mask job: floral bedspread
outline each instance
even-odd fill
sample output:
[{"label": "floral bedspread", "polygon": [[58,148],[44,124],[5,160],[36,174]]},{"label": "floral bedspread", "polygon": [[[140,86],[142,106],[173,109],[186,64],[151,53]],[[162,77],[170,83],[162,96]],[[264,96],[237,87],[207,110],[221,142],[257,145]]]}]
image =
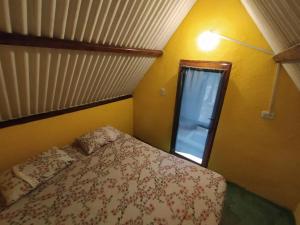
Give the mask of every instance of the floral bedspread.
[{"label": "floral bedspread", "polygon": [[120,139],[101,148],[93,154],[86,156],[78,152],[72,147],[67,148],[68,153],[78,159],[76,161],[53,178],[49,180],[11,206],[0,211],[0,224],[36,224],[77,225],[107,224],[111,225],[118,224],[188,224],[217,225],[220,220],[226,186],[224,179],[221,175],[201,167],[152,147],[124,133]]}]

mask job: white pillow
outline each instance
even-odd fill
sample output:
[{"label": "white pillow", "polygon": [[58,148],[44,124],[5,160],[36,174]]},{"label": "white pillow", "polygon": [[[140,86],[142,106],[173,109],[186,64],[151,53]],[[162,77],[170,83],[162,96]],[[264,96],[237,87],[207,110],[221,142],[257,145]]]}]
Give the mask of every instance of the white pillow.
[{"label": "white pillow", "polygon": [[57,147],[53,147],[47,151],[43,152],[38,155],[31,158],[25,162],[14,166],[12,169],[16,176],[30,184],[33,188],[44,182],[54,176],[58,172],[63,169],[74,161],[74,159],[70,157],[67,153],[62,150],[58,149]]},{"label": "white pillow", "polygon": [[7,206],[15,202],[20,198],[28,193],[35,188],[32,187],[32,186],[25,181],[15,176],[11,169],[9,169],[0,174],[0,192],[5,202],[6,207]]},{"label": "white pillow", "polygon": [[105,126],[83,135],[77,139],[80,145],[84,151],[85,153],[90,154],[101,147],[116,140],[120,137],[121,133],[120,131],[110,126]]}]

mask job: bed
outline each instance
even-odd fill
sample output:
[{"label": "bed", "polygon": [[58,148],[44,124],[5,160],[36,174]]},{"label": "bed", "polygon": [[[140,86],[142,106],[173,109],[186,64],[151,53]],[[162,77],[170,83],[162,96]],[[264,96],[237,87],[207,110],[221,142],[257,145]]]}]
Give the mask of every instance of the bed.
[{"label": "bed", "polygon": [[220,175],[190,162],[164,152],[140,141],[127,134],[122,134],[119,139],[105,146],[88,156],[81,153],[79,148],[75,146],[67,146],[63,149],[70,155],[77,160],[55,176],[12,205],[0,210],[0,225],[11,224],[54,224],[58,225],[95,224],[188,224],[217,225],[220,221],[226,185],[224,178]]}]

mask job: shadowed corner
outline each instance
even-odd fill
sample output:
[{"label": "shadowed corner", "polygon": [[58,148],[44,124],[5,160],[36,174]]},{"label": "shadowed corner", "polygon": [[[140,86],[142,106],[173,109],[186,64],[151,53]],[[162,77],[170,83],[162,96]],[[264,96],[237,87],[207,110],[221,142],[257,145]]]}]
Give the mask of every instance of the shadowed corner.
[{"label": "shadowed corner", "polygon": [[220,225],[295,225],[295,221],[292,212],[287,209],[281,207],[251,192],[250,192],[235,184],[227,181],[227,191],[225,196],[225,200],[222,217]]}]

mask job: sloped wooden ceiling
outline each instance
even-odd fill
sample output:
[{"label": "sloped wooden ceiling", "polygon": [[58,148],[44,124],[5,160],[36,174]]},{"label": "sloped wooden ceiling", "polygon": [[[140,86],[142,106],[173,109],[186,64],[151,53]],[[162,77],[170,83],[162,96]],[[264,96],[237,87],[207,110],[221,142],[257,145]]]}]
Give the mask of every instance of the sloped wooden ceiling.
[{"label": "sloped wooden ceiling", "polygon": [[[268,42],[275,53],[277,54],[299,43],[300,43],[300,0],[241,0],[250,15]],[[287,64],[283,64],[286,70],[300,91],[300,63],[289,63]]]},{"label": "sloped wooden ceiling", "polygon": [[[142,77],[155,59],[151,57],[69,50],[26,47],[8,46],[0,45],[0,121],[4,121],[36,114],[63,109],[131,94]],[[80,41],[117,46],[153,49],[162,50],[169,39],[194,4],[196,0],[0,0],[0,31],[4,32]]]}]

